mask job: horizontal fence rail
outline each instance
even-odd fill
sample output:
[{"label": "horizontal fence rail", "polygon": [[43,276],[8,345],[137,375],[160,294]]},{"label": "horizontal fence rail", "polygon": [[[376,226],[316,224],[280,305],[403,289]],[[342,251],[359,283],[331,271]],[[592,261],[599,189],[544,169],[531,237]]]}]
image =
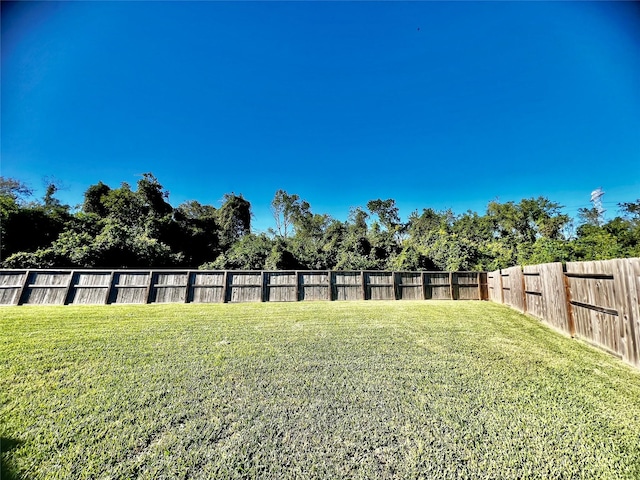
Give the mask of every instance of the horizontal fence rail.
[{"label": "horizontal fence rail", "polygon": [[369,300],[426,300],[430,299],[487,300],[487,274],[483,272],[414,272],[362,271],[217,271],[195,270],[100,270],[34,269],[30,270],[0,270],[0,305],[31,305],[182,303],[288,302],[322,300],[330,301]]},{"label": "horizontal fence rail", "polygon": [[584,262],[554,263],[521,267],[518,266],[487,273],[488,297],[491,301],[506,304],[517,310],[531,315],[565,333],[594,345],[619,357],[627,363],[640,368],[640,258]]}]

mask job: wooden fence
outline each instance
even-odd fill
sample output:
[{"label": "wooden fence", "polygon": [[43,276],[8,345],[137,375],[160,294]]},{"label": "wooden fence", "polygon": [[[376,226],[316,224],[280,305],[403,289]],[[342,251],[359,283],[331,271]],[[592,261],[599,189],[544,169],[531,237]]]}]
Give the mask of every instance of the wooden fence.
[{"label": "wooden fence", "polygon": [[534,316],[564,333],[588,342],[621,358],[630,364],[640,368],[640,258],[584,262],[570,262],[565,265],[555,263],[520,267],[518,266],[487,273],[488,297],[492,301],[506,304],[517,310]]},{"label": "wooden fence", "polygon": [[211,271],[189,270],[49,270],[0,270],[0,305],[46,304],[51,305],[80,304],[191,303],[257,302],[328,300],[404,300],[435,299],[478,300],[487,298],[486,272],[397,272],[375,271]]}]

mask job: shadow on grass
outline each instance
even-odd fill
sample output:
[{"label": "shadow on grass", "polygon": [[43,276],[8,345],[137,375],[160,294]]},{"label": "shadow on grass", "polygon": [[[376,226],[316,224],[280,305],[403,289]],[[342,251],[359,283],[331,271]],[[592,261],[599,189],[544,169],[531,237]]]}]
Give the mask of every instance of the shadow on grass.
[{"label": "shadow on grass", "polygon": [[12,450],[20,446],[22,442],[13,438],[0,437],[0,480],[16,480],[19,478],[17,472],[8,459],[8,453]]}]

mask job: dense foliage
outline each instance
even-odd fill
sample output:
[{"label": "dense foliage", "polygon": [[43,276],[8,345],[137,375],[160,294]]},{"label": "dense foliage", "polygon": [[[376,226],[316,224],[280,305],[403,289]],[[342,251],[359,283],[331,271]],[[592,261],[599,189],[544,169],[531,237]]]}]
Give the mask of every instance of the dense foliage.
[{"label": "dense foliage", "polygon": [[340,269],[433,270],[494,270],[515,265],[558,261],[591,260],[640,256],[640,200],[620,204],[620,215],[605,222],[596,210],[581,208],[576,229],[572,218],[562,213],[560,205],[544,197],[524,199],[519,202],[490,202],[484,215],[469,211],[458,216],[451,211],[436,211],[430,208],[414,212],[403,222],[393,199],[369,201],[365,207],[353,207],[347,221],[340,221],[324,214],[313,213],[308,202],[283,190],[277,191],[272,202],[275,229],[259,234],[251,232],[251,205],[242,195],[226,194],[219,208],[190,200],[174,208],[168,201],[169,194],[151,173],[145,173],[134,189],[126,183],[115,189],[101,182],[87,188],[82,206],[75,210],[56,199],[56,184],[48,185],[44,199],[32,201],[32,191],[18,180],[0,177],[0,250],[3,268],[77,267],[82,268],[161,267],[181,267],[219,269]]}]

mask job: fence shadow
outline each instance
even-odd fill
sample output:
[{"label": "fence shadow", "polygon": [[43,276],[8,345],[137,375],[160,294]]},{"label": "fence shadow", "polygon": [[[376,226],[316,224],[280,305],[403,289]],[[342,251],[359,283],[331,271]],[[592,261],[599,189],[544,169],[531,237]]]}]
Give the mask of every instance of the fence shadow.
[{"label": "fence shadow", "polygon": [[8,453],[20,446],[23,442],[16,439],[4,437],[0,437],[0,479],[5,480],[17,480],[19,477],[15,468],[15,467],[9,459]]}]

